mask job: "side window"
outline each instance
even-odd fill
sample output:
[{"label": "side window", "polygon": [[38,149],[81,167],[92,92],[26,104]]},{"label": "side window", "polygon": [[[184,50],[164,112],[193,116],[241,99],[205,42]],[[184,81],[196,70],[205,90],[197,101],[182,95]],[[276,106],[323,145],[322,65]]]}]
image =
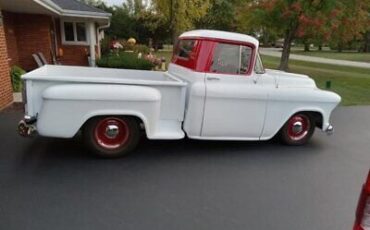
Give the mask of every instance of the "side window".
[{"label": "side window", "polygon": [[255,70],[254,68],[255,73],[260,74],[266,73],[265,72],[261,59],[260,55],[258,54],[256,59]]},{"label": "side window", "polygon": [[241,50],[240,52],[241,52],[240,70],[240,74],[246,74],[248,72],[250,63],[251,55],[251,51],[252,51],[250,47],[244,46],[240,46]]},{"label": "side window", "polygon": [[233,74],[245,74],[248,72],[249,68],[252,50],[249,46],[237,45],[218,43],[216,47],[214,53],[210,70],[210,72],[216,73]]},{"label": "side window", "polygon": [[193,50],[195,46],[196,42],[195,40],[179,40],[177,47],[175,51],[175,55],[182,58],[187,59],[189,59],[190,55]]}]

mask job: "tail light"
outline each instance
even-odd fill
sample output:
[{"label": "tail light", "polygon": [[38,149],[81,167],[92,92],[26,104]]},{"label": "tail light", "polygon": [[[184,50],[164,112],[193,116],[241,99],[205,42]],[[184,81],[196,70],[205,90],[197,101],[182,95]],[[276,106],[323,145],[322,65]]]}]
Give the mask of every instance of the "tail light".
[{"label": "tail light", "polygon": [[360,197],[358,203],[356,214],[356,218],[353,230],[370,230],[370,171],[366,182],[363,186]]},{"label": "tail light", "polygon": [[23,80],[22,98],[23,106],[23,112],[25,113],[29,112],[27,110],[27,81],[25,80]]}]

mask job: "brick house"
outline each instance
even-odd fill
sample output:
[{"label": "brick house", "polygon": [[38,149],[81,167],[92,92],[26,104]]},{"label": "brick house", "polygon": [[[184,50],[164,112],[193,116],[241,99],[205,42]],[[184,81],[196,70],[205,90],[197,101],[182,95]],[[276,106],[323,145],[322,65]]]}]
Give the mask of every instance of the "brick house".
[{"label": "brick house", "polygon": [[0,0],[0,110],[13,101],[9,72],[10,66],[17,65],[28,71],[38,67],[31,54],[42,52],[49,64],[78,65],[95,65],[95,60],[100,54],[99,42],[104,34],[103,30],[109,26],[111,15],[101,10],[84,4],[76,0]]}]

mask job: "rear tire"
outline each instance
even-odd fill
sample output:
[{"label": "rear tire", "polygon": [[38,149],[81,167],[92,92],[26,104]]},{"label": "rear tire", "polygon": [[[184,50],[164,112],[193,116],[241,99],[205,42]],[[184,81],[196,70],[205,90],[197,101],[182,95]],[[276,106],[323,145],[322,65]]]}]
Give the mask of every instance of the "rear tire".
[{"label": "rear tire", "polygon": [[131,117],[105,116],[107,117],[96,117],[89,120],[85,125],[83,129],[83,136],[85,144],[91,152],[100,157],[109,158],[114,158],[123,156],[129,153],[134,150],[138,143],[140,138],[140,128],[137,120]]},{"label": "rear tire", "polygon": [[298,113],[289,118],[289,120],[285,123],[280,132],[280,139],[284,144],[289,145],[297,146],[299,145],[303,145],[307,143],[313,135],[315,127],[315,122],[314,120],[309,114],[305,113]]}]

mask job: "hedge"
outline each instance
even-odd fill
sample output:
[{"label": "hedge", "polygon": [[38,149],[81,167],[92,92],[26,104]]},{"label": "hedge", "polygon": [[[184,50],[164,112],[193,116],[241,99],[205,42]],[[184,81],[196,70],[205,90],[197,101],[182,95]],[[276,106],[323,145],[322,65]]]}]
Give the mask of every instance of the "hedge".
[{"label": "hedge", "polygon": [[135,53],[120,52],[119,54],[114,54],[116,53],[106,55],[101,57],[97,62],[97,66],[102,67],[115,68],[130,69],[147,70],[151,70],[154,66],[150,61],[143,59],[138,59],[137,54]]}]

